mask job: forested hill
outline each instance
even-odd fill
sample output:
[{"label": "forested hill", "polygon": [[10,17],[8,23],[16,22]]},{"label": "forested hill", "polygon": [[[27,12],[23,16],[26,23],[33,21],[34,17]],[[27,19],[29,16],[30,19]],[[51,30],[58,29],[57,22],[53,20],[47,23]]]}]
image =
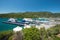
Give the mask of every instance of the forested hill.
[{"label": "forested hill", "polygon": [[5,18],[9,17],[8,18],[12,17],[17,18],[23,18],[27,17],[31,18],[44,17],[60,17],[60,13],[56,13],[48,12],[25,12],[23,13],[13,13],[1,14],[0,15],[1,18],[4,17],[2,18],[7,17]]}]

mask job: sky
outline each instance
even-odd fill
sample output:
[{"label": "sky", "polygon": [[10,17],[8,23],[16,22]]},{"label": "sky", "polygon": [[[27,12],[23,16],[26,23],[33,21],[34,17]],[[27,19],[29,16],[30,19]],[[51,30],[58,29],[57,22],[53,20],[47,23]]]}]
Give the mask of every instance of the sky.
[{"label": "sky", "polygon": [[17,12],[39,12],[43,11],[54,12],[60,12],[60,0],[0,0],[0,13],[4,13]]}]

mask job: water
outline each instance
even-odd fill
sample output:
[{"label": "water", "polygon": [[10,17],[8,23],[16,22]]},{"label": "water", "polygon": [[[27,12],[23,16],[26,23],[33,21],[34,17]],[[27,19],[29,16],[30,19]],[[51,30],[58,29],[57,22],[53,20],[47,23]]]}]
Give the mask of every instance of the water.
[{"label": "water", "polygon": [[[6,21],[10,18],[0,18],[0,31],[11,30],[17,26],[18,25],[14,25],[2,23],[4,21]],[[19,21],[21,21],[21,17],[20,19],[18,18]]]},{"label": "water", "polygon": [[[0,31],[11,30],[17,26],[18,25],[7,24],[1,22],[6,21],[10,18],[0,18]],[[17,18],[18,21],[22,21],[22,18]],[[39,19],[40,21],[47,21],[44,19]],[[35,20],[36,18],[32,18]],[[38,20],[38,19],[37,19],[37,20]]]}]

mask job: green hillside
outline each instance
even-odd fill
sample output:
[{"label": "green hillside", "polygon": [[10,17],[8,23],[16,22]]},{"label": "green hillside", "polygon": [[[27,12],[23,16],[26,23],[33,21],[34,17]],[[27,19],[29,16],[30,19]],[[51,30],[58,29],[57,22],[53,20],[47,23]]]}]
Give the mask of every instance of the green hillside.
[{"label": "green hillside", "polygon": [[11,17],[18,18],[22,18],[26,17],[29,18],[27,17],[31,18],[44,17],[60,17],[60,13],[56,13],[48,12],[25,12],[23,13],[10,13],[4,14],[0,14],[0,17],[6,17],[10,18]]}]

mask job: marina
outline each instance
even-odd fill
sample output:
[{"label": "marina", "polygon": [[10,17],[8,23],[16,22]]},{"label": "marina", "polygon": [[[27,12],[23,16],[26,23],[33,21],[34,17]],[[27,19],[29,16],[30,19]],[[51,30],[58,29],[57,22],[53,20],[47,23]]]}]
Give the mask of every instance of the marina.
[{"label": "marina", "polygon": [[9,20],[5,21],[3,21],[3,23],[8,24],[12,25],[10,24],[15,25],[25,28],[29,28],[33,26],[34,26],[39,29],[42,27],[45,27],[43,28],[47,29],[56,25],[60,23],[60,22],[56,22],[55,20],[46,18],[34,18],[36,19],[30,18],[23,18],[22,21],[18,21],[17,19],[11,18]]}]

